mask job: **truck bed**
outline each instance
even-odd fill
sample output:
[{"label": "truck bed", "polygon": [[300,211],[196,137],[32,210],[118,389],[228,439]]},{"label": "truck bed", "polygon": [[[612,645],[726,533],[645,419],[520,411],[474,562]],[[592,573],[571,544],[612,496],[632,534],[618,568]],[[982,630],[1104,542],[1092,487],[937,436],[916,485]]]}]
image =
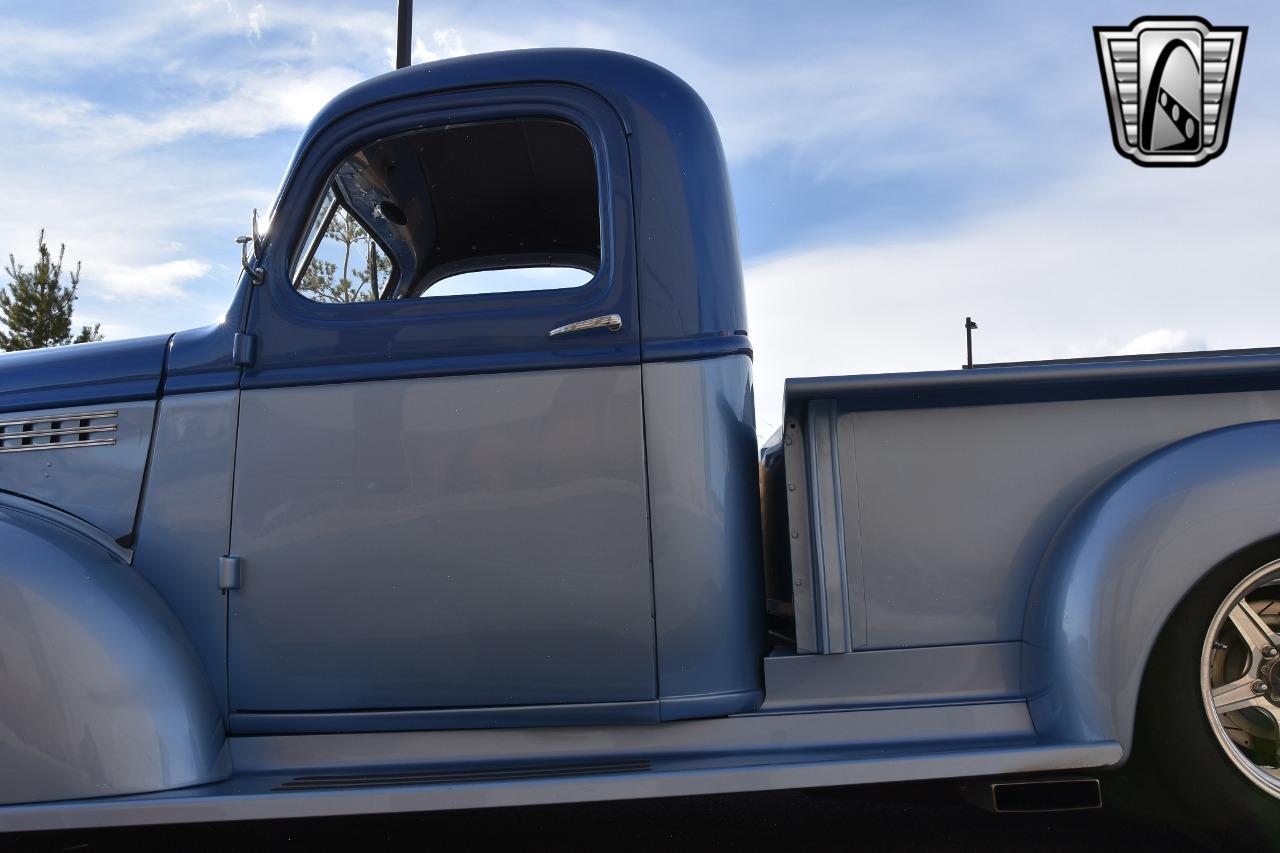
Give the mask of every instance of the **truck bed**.
[{"label": "truck bed", "polygon": [[1040,557],[1074,506],[1092,490],[1145,455],[1186,437],[1230,425],[1280,418],[1280,354],[1268,351],[991,367],[956,371],[792,379],[786,383],[784,426],[763,450],[768,595],[775,641],[792,642],[800,652],[843,652],[866,649],[994,643],[1021,640],[1025,603]]}]

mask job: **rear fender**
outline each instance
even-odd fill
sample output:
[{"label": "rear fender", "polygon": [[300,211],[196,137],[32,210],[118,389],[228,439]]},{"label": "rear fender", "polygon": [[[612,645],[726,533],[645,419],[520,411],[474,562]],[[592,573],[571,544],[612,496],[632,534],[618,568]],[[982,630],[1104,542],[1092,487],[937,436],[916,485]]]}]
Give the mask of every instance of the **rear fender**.
[{"label": "rear fender", "polygon": [[183,628],[157,593],[127,562],[129,553],[77,519],[19,498],[0,496],[0,805],[149,792],[225,779],[230,771],[224,726],[209,684]]},{"label": "rear fender", "polygon": [[1060,742],[1119,741],[1128,754],[1144,668],[1158,635],[1178,603],[1205,575],[1241,549],[1280,534],[1280,421],[1263,421],[1219,429],[1187,438],[1149,455],[1098,488],[1075,509],[1048,547],[1034,583],[1025,622],[1023,681],[1037,732],[1042,739]]}]

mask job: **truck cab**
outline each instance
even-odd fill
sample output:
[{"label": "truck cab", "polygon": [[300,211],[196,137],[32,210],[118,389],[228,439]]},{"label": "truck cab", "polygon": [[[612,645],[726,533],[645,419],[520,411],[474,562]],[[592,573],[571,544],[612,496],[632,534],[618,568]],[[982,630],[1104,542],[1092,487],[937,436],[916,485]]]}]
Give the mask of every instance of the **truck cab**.
[{"label": "truck cab", "polygon": [[782,430],[758,452],[744,288],[724,157],[711,113],[689,86],[651,62],[604,51],[535,49],[433,62],[365,81],[332,101],[306,130],[263,234],[255,233],[225,322],[168,336],[3,356],[0,373],[0,829],[391,811],[1010,774],[1084,772],[1120,764],[1132,753],[1140,687],[1156,643],[1190,590],[1278,536],[1280,359],[1272,353],[792,380]]},{"label": "truck cab", "polygon": [[[263,284],[254,287],[244,326],[254,351],[241,380],[230,551],[244,566],[227,618],[227,713],[251,732],[286,731],[319,711],[348,728],[523,723],[636,722],[749,710],[760,703],[760,575],[749,347],[724,168],[678,171],[683,162],[721,163],[711,118],[693,92],[653,65],[565,53],[561,84],[532,81],[546,65],[515,54],[460,87],[433,68],[427,93],[406,74],[387,77],[409,95],[356,90],[319,116],[272,218]],[[349,280],[346,237],[357,233],[354,262],[373,272],[357,299],[309,287],[331,256]],[[681,434],[646,441],[646,423],[668,424],[671,411],[690,424]],[[610,97],[610,76],[649,96],[650,106]],[[704,229],[679,228],[688,197],[702,199]],[[657,120],[654,108],[681,120]]]}]

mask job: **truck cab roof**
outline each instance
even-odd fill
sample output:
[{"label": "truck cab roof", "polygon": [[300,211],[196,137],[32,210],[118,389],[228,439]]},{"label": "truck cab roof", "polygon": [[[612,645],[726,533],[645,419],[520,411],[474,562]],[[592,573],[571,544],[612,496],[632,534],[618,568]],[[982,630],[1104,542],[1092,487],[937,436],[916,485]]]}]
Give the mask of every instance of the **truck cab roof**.
[{"label": "truck cab roof", "polygon": [[407,67],[367,80],[343,92],[322,109],[303,134],[292,165],[282,187],[281,199],[287,194],[290,181],[324,129],[356,111],[410,97],[449,92],[526,85],[564,86],[588,91],[604,101],[617,116],[626,135],[631,174],[640,313],[645,358],[682,358],[750,351],[735,219],[723,150],[709,109],[693,89],[672,73],[648,61],[617,52],[585,49],[528,49],[462,57]]}]

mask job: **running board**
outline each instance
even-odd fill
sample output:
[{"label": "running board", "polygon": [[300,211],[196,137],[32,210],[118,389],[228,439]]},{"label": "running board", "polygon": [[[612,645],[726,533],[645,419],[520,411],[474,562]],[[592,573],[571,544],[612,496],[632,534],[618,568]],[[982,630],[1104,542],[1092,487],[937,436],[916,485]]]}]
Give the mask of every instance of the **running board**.
[{"label": "running board", "polygon": [[1062,773],[1115,765],[1124,753],[1117,742],[1064,745],[1038,744],[1024,702],[797,714],[763,714],[649,725],[252,737],[230,738],[234,775],[219,783],[178,790],[91,800],[0,806],[0,832],[155,824],[389,813],[698,795],[895,782]]},{"label": "running board", "polygon": [[937,755],[883,755],[875,758],[729,766],[661,766],[617,772],[548,773],[462,782],[424,783],[406,780],[397,784],[286,788],[287,781],[271,777],[234,777],[220,784],[157,794],[47,804],[0,807],[0,831],[13,832],[119,826],[373,814],[687,796],[998,775],[1050,768],[1065,770],[1100,767],[1117,763],[1122,753],[1118,743],[1108,742],[1079,746],[1030,747],[956,752]]}]

